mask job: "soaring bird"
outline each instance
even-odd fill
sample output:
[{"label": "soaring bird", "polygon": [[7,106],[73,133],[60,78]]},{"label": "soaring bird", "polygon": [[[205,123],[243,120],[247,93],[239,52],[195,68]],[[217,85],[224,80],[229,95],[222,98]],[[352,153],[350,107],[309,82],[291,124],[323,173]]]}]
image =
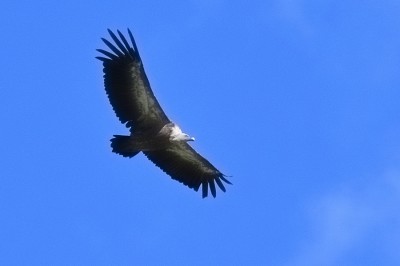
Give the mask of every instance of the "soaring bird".
[{"label": "soaring bird", "polygon": [[188,142],[195,139],[183,132],[178,125],[172,122],[165,113],[154,95],[144,69],[140,55],[131,31],[128,29],[129,40],[118,30],[117,35],[110,30],[108,31],[114,44],[104,38],[101,39],[110,50],[96,49],[102,54],[96,58],[103,62],[104,84],[109,101],[121,123],[125,124],[130,130],[130,136],[115,135],[111,140],[112,151],[122,156],[131,158],[141,152],[150,160],[172,178],[197,191],[202,185],[202,198],[207,197],[209,189],[213,197],[217,196],[215,182],[221,190],[225,192],[224,183],[231,184],[222,173],[190,146]]}]

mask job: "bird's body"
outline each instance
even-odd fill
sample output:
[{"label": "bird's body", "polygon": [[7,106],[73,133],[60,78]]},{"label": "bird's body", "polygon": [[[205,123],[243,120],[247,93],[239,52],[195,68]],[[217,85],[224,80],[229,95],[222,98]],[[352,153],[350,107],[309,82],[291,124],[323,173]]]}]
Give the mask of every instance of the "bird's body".
[{"label": "bird's body", "polygon": [[[162,150],[167,148],[172,145],[176,142],[181,141],[190,141],[195,139],[190,137],[187,134],[183,133],[177,125],[173,123],[169,123],[165,125],[157,132],[149,133],[151,132],[132,132],[129,137],[125,136],[115,135],[112,141],[111,145],[115,153],[118,153],[126,157],[134,157],[129,154],[136,154],[141,151],[151,151]],[[123,154],[119,152],[124,151]]]},{"label": "bird's body", "polygon": [[104,70],[104,82],[106,91],[111,104],[120,121],[130,128],[131,135],[127,136],[115,135],[111,142],[111,146],[114,152],[125,157],[133,157],[141,151],[155,164],[174,179],[197,191],[202,184],[203,197],[208,196],[208,188],[210,188],[212,195],[216,196],[215,181],[222,191],[226,191],[222,181],[230,184],[223,174],[218,170],[207,160],[195,151],[187,142],[195,139],[183,132],[175,123],[171,122],[160,106],[152,91],[143,67],[141,59],[132,34],[128,31],[132,46],[118,30],[119,39],[113,32],[109,30],[110,35],[115,43],[115,46],[106,39],[102,39],[112,52],[100,49],[97,50],[105,56],[96,57],[103,62]]}]

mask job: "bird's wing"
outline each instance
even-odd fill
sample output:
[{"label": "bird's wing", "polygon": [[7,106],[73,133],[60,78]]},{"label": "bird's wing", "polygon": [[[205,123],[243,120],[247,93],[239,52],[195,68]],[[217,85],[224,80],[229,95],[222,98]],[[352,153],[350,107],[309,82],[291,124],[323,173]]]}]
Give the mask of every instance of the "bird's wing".
[{"label": "bird's wing", "polygon": [[96,57],[103,62],[104,82],[106,92],[113,108],[120,121],[130,127],[140,128],[142,130],[159,128],[170,122],[154,95],[152,91],[147,77],[144,70],[143,64],[131,31],[128,29],[130,44],[120,31],[117,31],[119,38],[110,30],[108,31],[114,43],[102,38],[103,42],[107,45],[110,50],[96,49],[103,55]]},{"label": "bird's wing", "polygon": [[222,191],[226,191],[222,181],[231,184],[220,171],[215,168],[211,163],[195,151],[190,145],[185,142],[179,142],[172,145],[168,148],[164,150],[148,151],[143,152],[151,161],[174,179],[197,191],[202,184],[202,194],[203,198],[208,196],[208,187],[215,198],[216,194],[215,182]]}]

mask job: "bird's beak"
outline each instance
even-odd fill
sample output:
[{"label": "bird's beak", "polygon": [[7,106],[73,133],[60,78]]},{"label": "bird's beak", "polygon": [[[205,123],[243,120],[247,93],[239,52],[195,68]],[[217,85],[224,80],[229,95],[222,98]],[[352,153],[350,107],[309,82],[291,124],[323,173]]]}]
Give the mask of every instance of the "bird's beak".
[{"label": "bird's beak", "polygon": [[195,141],[195,139],[196,138],[192,137],[188,140],[191,141]]}]

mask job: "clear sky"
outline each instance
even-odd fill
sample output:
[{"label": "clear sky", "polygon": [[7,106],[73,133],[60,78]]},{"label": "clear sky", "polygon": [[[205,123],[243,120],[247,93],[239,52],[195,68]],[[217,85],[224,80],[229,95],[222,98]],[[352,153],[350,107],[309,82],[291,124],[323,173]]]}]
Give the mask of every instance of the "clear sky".
[{"label": "clear sky", "polygon": [[[0,265],[374,265],[400,265],[400,1],[345,1],[283,0],[261,1],[194,0],[184,1],[6,1],[0,2],[0,97],[1,145],[0,166]],[[106,28],[125,31],[128,26],[134,34],[153,90],[169,117],[197,140],[192,145],[233,181],[225,194],[217,190],[217,198],[206,198],[171,179],[142,155],[129,159],[111,153],[109,140],[113,134],[125,134],[129,131],[119,123],[109,104],[103,86],[101,62],[95,59],[97,48],[105,48],[99,37],[109,37]]]}]

